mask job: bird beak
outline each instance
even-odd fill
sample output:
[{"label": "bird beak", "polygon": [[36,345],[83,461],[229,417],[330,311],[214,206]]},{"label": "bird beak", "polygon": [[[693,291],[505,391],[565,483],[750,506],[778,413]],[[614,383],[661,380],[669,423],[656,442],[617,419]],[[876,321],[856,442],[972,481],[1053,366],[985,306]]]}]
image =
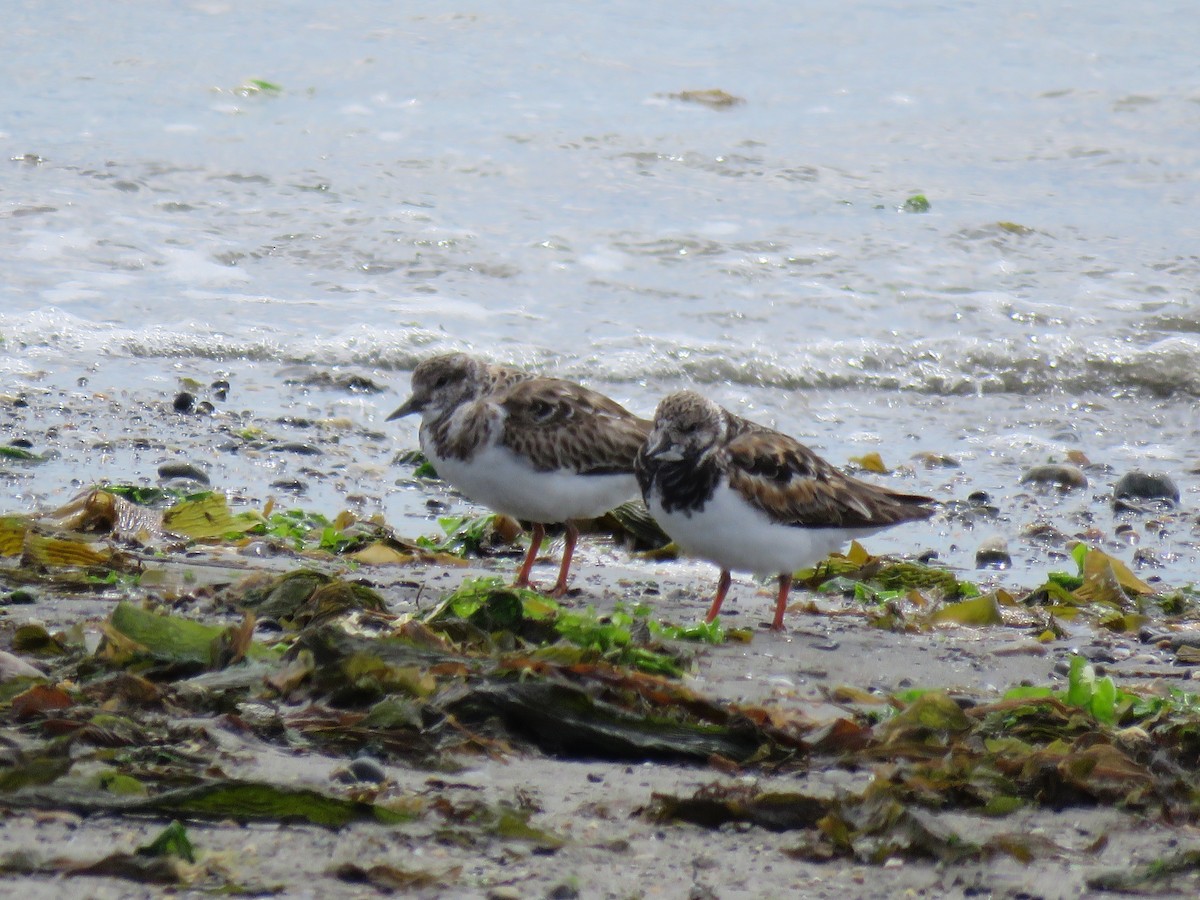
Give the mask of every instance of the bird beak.
[{"label": "bird beak", "polygon": [[408,398],[404,403],[387,417],[386,421],[392,421],[416,413],[422,412],[425,404],[414,395]]},{"label": "bird beak", "polygon": [[683,459],[683,455],[677,448],[673,447],[668,434],[655,431],[651,434],[647,441],[646,452],[648,456],[664,462],[676,462]]}]

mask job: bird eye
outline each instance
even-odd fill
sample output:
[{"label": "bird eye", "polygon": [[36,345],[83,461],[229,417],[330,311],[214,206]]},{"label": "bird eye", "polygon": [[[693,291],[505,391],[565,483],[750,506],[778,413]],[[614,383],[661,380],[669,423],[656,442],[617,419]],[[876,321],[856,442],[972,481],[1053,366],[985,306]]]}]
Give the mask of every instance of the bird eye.
[{"label": "bird eye", "polygon": [[444,387],[448,381],[448,375],[443,374],[436,379],[434,383],[434,388],[437,389]]}]

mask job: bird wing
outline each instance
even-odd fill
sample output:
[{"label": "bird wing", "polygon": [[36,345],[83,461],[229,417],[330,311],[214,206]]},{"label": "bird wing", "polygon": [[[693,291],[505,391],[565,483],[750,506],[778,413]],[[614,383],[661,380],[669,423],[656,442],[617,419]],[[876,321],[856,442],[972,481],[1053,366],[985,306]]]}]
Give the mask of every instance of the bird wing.
[{"label": "bird wing", "polygon": [[534,379],[516,383],[495,399],[505,414],[502,443],[514,452],[528,459],[535,469],[542,471],[563,468],[585,474],[633,473],[635,456],[651,429],[651,423],[634,415],[606,396],[574,383],[558,379]]},{"label": "bird wing", "polygon": [[725,454],[730,486],[776,522],[804,527],[880,527],[910,519],[925,518],[932,514],[930,498],[898,492],[847,476],[795,439],[772,430],[757,426],[744,429],[726,445]]}]

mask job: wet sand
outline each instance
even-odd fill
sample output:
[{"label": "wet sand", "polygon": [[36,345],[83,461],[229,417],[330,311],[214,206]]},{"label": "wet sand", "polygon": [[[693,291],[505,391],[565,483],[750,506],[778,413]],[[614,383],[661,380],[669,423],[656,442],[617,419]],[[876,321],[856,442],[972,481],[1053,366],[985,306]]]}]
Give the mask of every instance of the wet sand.
[{"label": "wet sand", "polygon": [[[930,896],[1080,896],[1088,877],[1200,845],[1195,829],[1106,808],[1028,809],[996,820],[954,811],[930,816],[980,842],[994,834],[1038,834],[1064,849],[1025,865],[1003,854],[984,863],[936,864],[898,858],[876,867],[840,860],[818,864],[789,856],[799,837],[746,825],[727,825],[715,830],[652,821],[645,813],[656,793],[688,795],[705,786],[726,785],[822,794],[857,793],[871,783],[872,767],[774,774],[751,767],[737,773],[704,766],[564,760],[524,751],[499,758],[455,756],[450,774],[388,764],[381,798],[437,796],[454,803],[517,804],[533,812],[531,822],[566,839],[560,849],[500,838],[467,846],[447,840],[436,815],[398,826],[349,825],[335,832],[315,827],[199,822],[187,826],[205,865],[223,868],[237,883],[290,896],[375,896],[378,889],[336,877],[343,863],[423,871],[453,887],[414,887],[417,895],[469,897],[895,897],[907,891]],[[1072,623],[1065,639],[1042,644],[1032,636],[1029,619],[1009,609],[1010,625],[979,628],[948,626],[910,634],[871,627],[862,604],[796,591],[784,636],[766,632],[774,588],[744,577],[735,579],[725,622],[754,632],[752,642],[688,647],[695,663],[685,682],[704,695],[822,721],[845,713],[838,687],[885,695],[912,687],[938,688],[986,702],[1018,684],[1061,685],[1071,652],[1091,653],[1122,686],[1156,681],[1189,688],[1192,670],[1158,645]],[[78,433],[115,435],[88,455],[61,454],[49,464],[81,486],[100,480],[158,482],[151,473],[166,460],[197,460],[209,469],[213,489],[263,481],[263,471],[309,480],[313,492],[290,496],[276,488],[281,504],[337,513],[319,498],[339,495],[362,513],[382,506],[391,489],[430,505],[430,515],[460,502],[440,488],[410,481],[411,468],[392,462],[393,440],[352,421],[281,419],[272,408],[213,417],[173,412],[174,386],[164,377],[161,389],[112,398],[82,392],[69,403],[48,393],[7,411],[38,450],[52,449]],[[690,623],[704,614],[717,573],[703,562],[640,559],[594,535],[580,549],[569,604],[605,611],[620,603],[649,602],[657,619]],[[238,581],[254,573],[315,564],[289,556],[250,557],[228,548],[201,549],[149,561],[142,585],[81,597],[42,596],[34,605],[9,605],[0,619],[0,645],[24,622],[97,630],[119,597],[136,600],[176,587],[194,592]],[[11,810],[0,833],[0,857],[14,852],[91,861],[115,849],[133,850],[163,829],[162,820]],[[227,729],[218,755],[222,770],[239,777],[257,776],[337,792],[335,774],[347,761],[314,752],[293,753]],[[384,595],[392,614],[411,612],[476,574],[510,574],[515,561],[501,558],[460,567],[382,566],[353,569]],[[59,896],[65,888],[94,897],[158,896],[161,889],[87,875],[63,879],[6,875],[0,885],[32,898]],[[236,434],[300,432],[317,455],[252,445]],[[11,464],[10,484],[49,480]],[[534,570],[543,581],[552,577],[556,544]],[[360,396],[346,390],[332,404],[356,405]],[[344,562],[315,563],[329,572],[350,572]],[[252,489],[230,491],[235,508]],[[909,532],[926,547],[932,537]]]}]

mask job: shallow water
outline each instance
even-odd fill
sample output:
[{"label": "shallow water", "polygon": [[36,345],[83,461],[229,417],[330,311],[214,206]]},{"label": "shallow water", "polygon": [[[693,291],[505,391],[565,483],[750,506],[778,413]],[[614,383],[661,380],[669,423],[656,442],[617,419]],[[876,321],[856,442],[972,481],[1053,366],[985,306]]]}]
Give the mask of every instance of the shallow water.
[{"label": "shallow water", "polygon": [[[269,8],[223,2],[62,7],[30,1],[11,5],[0,61],[0,261],[0,394],[35,400],[0,419],[17,436],[56,425],[61,461],[0,477],[0,508],[26,507],[71,493],[71,479],[139,480],[168,452],[117,440],[107,455],[94,448],[128,428],[121,414],[140,409],[147,430],[184,375],[204,382],[230,374],[238,410],[347,418],[360,434],[355,457],[303,501],[331,512],[357,493],[380,505],[401,530],[427,528],[426,496],[410,488],[393,494],[392,449],[414,443],[410,428],[381,425],[408,383],[406,369],[430,351],[457,346],[590,382],[646,413],[667,389],[691,383],[750,416],[776,423],[839,462],[876,448],[890,465],[914,466],[904,485],[955,500],[984,489],[1001,512],[997,520],[897,531],[880,540],[881,549],[931,548],[969,569],[977,542],[995,532],[1009,538],[1021,572],[1057,564],[1018,532],[1038,518],[1096,540],[1119,541],[1105,494],[1119,473],[1138,466],[1170,472],[1194,508],[1195,395],[1200,394],[1200,165],[1194,61],[1200,21],[1184,2],[1062,4],[760,3],[739,12],[718,4],[481,4],[431,13],[392,3],[313,0]],[[1017,484],[1024,468],[1076,449],[1101,466],[1084,497],[1034,496]],[[1160,528],[1131,520],[1172,584],[1197,580],[1194,517],[1179,514]],[[280,369],[295,363],[364,369],[396,392],[365,397],[281,387]],[[304,467],[297,460],[247,460],[212,453],[218,482],[251,500],[270,494],[272,479]],[[918,450],[952,454],[962,468],[929,471],[909,461]],[[678,96],[718,88],[743,102],[717,109]],[[926,195],[930,212],[902,212],[906,198]],[[73,423],[73,402],[94,418]]]}]

